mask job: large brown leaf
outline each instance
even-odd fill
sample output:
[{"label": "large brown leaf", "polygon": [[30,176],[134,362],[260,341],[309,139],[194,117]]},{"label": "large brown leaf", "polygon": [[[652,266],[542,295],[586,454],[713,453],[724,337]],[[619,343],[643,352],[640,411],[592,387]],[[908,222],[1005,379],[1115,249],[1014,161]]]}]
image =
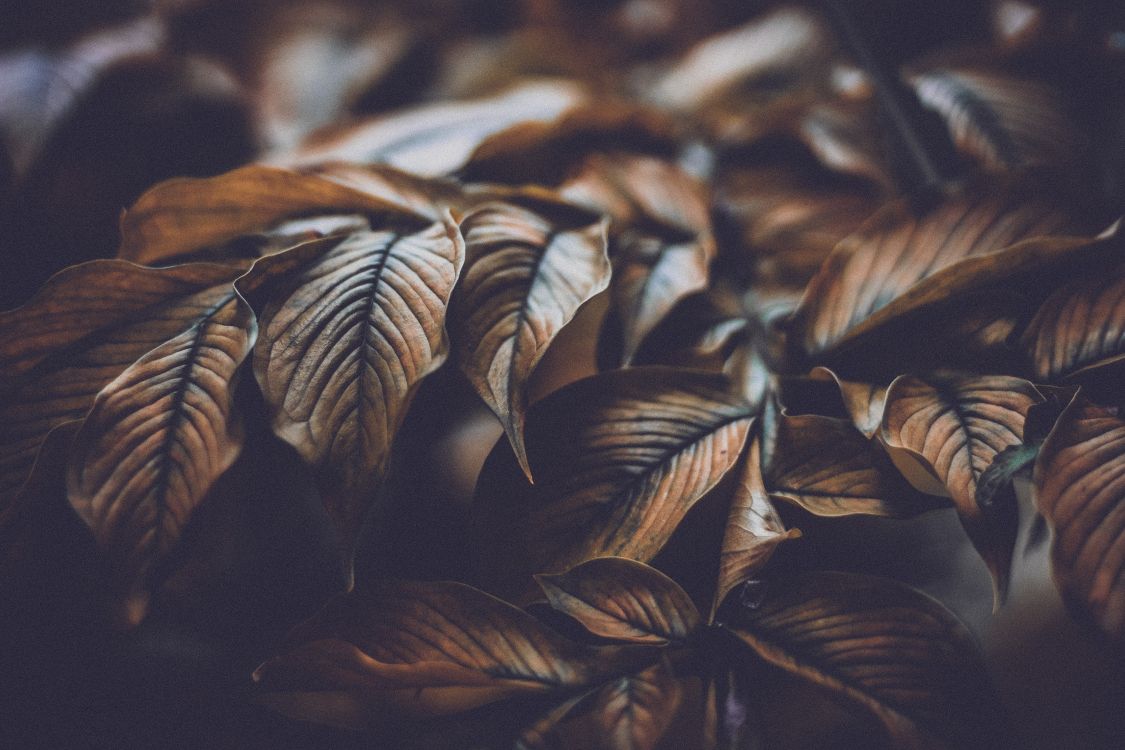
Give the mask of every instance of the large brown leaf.
[{"label": "large brown leaf", "polygon": [[238,285],[259,315],[260,335],[254,352],[254,371],[273,416],[273,429],[316,469],[326,507],[340,532],[346,558],[387,461],[391,444],[416,384],[444,361],[448,349],[444,325],[446,308],[464,258],[464,246],[457,228],[448,217],[419,232],[395,229],[357,233],[345,238],[325,238],[258,261]]},{"label": "large brown leaf", "polygon": [[256,326],[251,310],[231,289],[186,330],[147,353],[101,391],[74,442],[68,468],[68,498],[112,560],[124,594],[120,612],[123,624],[138,625],[148,606],[151,568],[173,548],[190,517],[216,479],[232,464],[242,448],[242,431],[233,409],[232,381],[253,344]]},{"label": "large brown leaf", "polygon": [[936,111],[944,118],[957,149],[975,160],[989,172],[1003,172],[1039,166],[1073,169],[1081,163],[1085,144],[1059,93],[1044,83],[1015,77],[998,71],[957,66],[938,66],[907,76],[923,105]]},{"label": "large brown leaf", "polygon": [[711,619],[730,591],[762,569],[780,543],[800,536],[798,529],[787,530],[770,501],[761,472],[760,440],[756,437],[751,443],[741,470],[742,474],[733,496],[722,541],[719,571],[711,612]]},{"label": "large brown leaf", "polygon": [[1018,524],[1014,516],[990,517],[977,503],[977,491],[982,476],[999,453],[1022,442],[1024,421],[1031,406],[1044,400],[1030,382],[1018,378],[998,375],[968,376],[934,374],[925,377],[901,376],[888,389],[881,434],[889,446],[905,449],[922,458],[947,488],[966,529],[991,570],[1000,594],[1005,592]]},{"label": "large brown leaf", "polygon": [[613,219],[613,278],[611,284],[611,314],[620,330],[623,363],[631,363],[645,338],[682,298],[708,287],[709,267],[715,252],[709,217],[709,197],[703,185],[676,165],[654,158],[620,154],[591,156],[580,173],[559,190],[568,199],[609,214]]},{"label": "large brown leaf", "polygon": [[870,712],[884,724],[896,748],[1000,748],[1010,741],[999,704],[989,685],[986,670],[968,630],[937,602],[895,581],[847,573],[813,572],[772,579],[763,601],[755,608],[742,608],[730,624],[730,632],[768,662]]},{"label": "large brown leaf", "polygon": [[686,513],[736,462],[751,423],[749,407],[730,395],[725,377],[692,371],[655,367],[609,372],[573,383],[534,405],[528,414],[526,438],[529,462],[537,481],[528,483],[506,442],[498,445],[486,461],[478,481],[473,514],[474,550],[483,579],[489,586],[514,596],[527,595],[533,573],[561,572],[594,557],[612,555],[647,561],[662,548]]},{"label": "large brown leaf", "polygon": [[1055,579],[1065,598],[1090,617],[1099,628],[1119,643],[1125,635],[1125,422],[1116,409],[1099,406],[1078,395],[1066,408],[1040,450],[1033,473],[1038,508],[1054,531],[1052,558]]},{"label": "large brown leaf", "polygon": [[453,305],[450,328],[459,365],[469,381],[501,421],[523,470],[531,477],[523,435],[528,399],[528,380],[557,334],[575,315],[579,307],[609,284],[610,268],[606,252],[606,220],[566,205],[525,201],[486,203],[465,217],[460,227],[466,243],[467,262]]},{"label": "large brown leaf", "polygon": [[260,701],[296,718],[359,728],[376,725],[385,720],[388,707],[400,714],[430,716],[460,712],[517,694],[558,692],[561,696],[651,664],[657,658],[651,648],[640,646],[589,647],[567,641],[519,609],[468,586],[452,582],[409,582],[385,581],[355,591],[331,602],[320,614],[294,631],[284,652],[261,665],[254,674]]},{"label": "large brown leaf", "polygon": [[808,354],[817,355],[840,346],[872,324],[871,316],[910,292],[921,281],[970,257],[992,254],[1025,239],[1061,233],[1069,226],[1069,218],[1054,205],[1023,190],[1001,190],[983,185],[968,189],[963,195],[945,200],[916,216],[904,200],[886,206],[854,234],[841,241],[809,285],[791,321],[794,336]]},{"label": "large brown leaf", "polygon": [[587,93],[572,83],[548,80],[523,83],[491,97],[473,100],[424,105],[330,132],[318,134],[294,151],[271,157],[274,163],[290,166],[300,166],[331,161],[355,162],[365,164],[385,164],[428,177],[452,174],[466,165],[476,151],[487,139],[520,123],[553,122],[587,101]]},{"label": "large brown leaf", "polygon": [[583,563],[563,574],[540,574],[535,577],[553,608],[576,619],[592,633],[607,638],[628,642],[662,644],[685,640],[700,626],[700,615],[687,593],[674,581],[650,566],[627,558],[601,557]]},{"label": "large brown leaf", "polygon": [[249,165],[212,178],[177,178],[160,183],[143,194],[123,216],[121,222],[122,241],[118,257],[144,264],[160,264],[194,251],[219,244],[244,234],[263,230],[287,218],[337,212],[383,213],[402,211],[404,206],[386,198],[384,193],[355,189],[342,181],[260,165]]},{"label": "large brown leaf", "polygon": [[1062,286],[1046,299],[1021,337],[1021,345],[1030,355],[1035,376],[1046,381],[1064,379],[1092,369],[1118,362],[1125,356],[1125,267],[1119,267],[1109,273],[1099,269]]},{"label": "large brown leaf", "polygon": [[765,483],[771,497],[788,501],[817,516],[840,516],[858,514],[901,518],[913,516],[940,506],[940,499],[920,493],[905,480],[882,450],[854,428],[850,421],[812,414],[792,415],[782,414],[777,417],[774,436],[766,435],[763,456]]},{"label": "large brown leaf", "polygon": [[26,479],[46,434],[60,423],[84,417],[98,392],[143,354],[189,328],[231,292],[230,282],[242,272],[241,268],[195,263],[168,269],[146,269],[124,261],[106,260],[77,265],[59,273],[25,306],[0,314],[0,508],[6,506]]}]

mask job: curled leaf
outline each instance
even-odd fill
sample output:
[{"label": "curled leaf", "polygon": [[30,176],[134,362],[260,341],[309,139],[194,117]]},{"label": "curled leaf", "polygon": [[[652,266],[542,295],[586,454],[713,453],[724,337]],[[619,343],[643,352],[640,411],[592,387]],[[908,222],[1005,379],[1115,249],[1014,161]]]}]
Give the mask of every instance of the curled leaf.
[{"label": "curled leaf", "polygon": [[607,638],[629,642],[662,644],[671,641],[685,641],[700,624],[700,616],[690,598],[676,582],[650,566],[625,558],[601,557],[582,563],[564,574],[541,574],[534,576],[554,609],[569,615],[583,624],[591,633]]},{"label": "curled leaf", "polygon": [[895,380],[888,389],[882,429],[882,437],[891,447],[904,448],[922,457],[946,486],[966,529],[991,570],[1001,596],[1005,589],[1018,525],[1014,517],[1005,514],[1003,527],[996,524],[1000,518],[986,514],[977,502],[978,486],[983,475],[998,455],[1006,449],[1021,444],[1025,418],[1031,406],[1044,400],[1031,382],[1008,376],[956,376],[930,375],[925,377],[903,376]]},{"label": "curled leaf", "polygon": [[503,202],[485,204],[468,214],[461,224],[468,260],[456,295],[450,327],[459,365],[483,399],[500,419],[523,470],[530,476],[523,434],[530,376],[558,332],[573,318],[579,307],[609,284],[610,268],[606,252],[606,221],[561,204]]},{"label": "curled leaf", "polygon": [[810,373],[810,378],[833,381],[838,387],[845,406],[856,428],[868,438],[874,437],[880,430],[883,418],[887,387],[879,384],[853,381],[842,378],[829,368],[816,366]]},{"label": "curled leaf", "polygon": [[445,310],[464,257],[464,246],[450,217],[421,231],[386,229],[315,241],[258,261],[238,285],[258,314],[261,332],[254,352],[254,372],[273,415],[274,432],[295,448],[317,471],[326,505],[346,549],[350,548],[387,461],[392,440],[416,385],[446,359]]},{"label": "curled leaf", "polygon": [[252,347],[256,328],[252,312],[232,290],[199,316],[189,328],[139,359],[102,390],[74,441],[68,469],[67,489],[70,503],[91,528],[99,543],[113,559],[125,591],[121,619],[130,626],[140,622],[148,605],[151,570],[177,542],[190,517],[216,479],[234,462],[242,447],[241,427],[234,414],[232,387],[238,369]]},{"label": "curled leaf", "polygon": [[838,572],[813,572],[771,580],[768,593],[758,607],[741,609],[730,625],[730,632],[766,661],[870,712],[883,723],[897,748],[984,748],[1002,746],[1009,740],[1000,704],[989,684],[986,669],[966,628],[942,606],[920,593],[891,580]]},{"label": "curled leaf", "polygon": [[1051,554],[1055,579],[1065,599],[1094,621],[1099,628],[1118,643],[1125,637],[1125,463],[1125,423],[1118,410],[1093,404],[1079,393],[1064,411],[1040,450],[1033,473],[1037,507],[1055,533]]},{"label": "curled leaf", "polygon": [[655,659],[650,648],[634,646],[589,647],[563,639],[522,610],[461,583],[384,581],[340,597],[293,633],[284,652],[261,665],[254,674],[260,702],[301,719],[361,728],[379,724],[389,706],[406,715],[431,716],[465,711],[515,694],[559,692],[560,696],[644,666]]},{"label": "curled leaf", "polygon": [[759,439],[755,438],[751,443],[745,458],[740,479],[733,496],[722,541],[719,571],[711,614],[711,619],[731,590],[751,577],[764,566],[779,543],[801,536],[797,529],[787,530],[770,501],[761,472]]},{"label": "curled leaf", "polygon": [[212,178],[177,178],[160,183],[143,194],[123,216],[121,222],[122,242],[118,257],[150,265],[159,264],[199,249],[215,245],[241,235],[265,229],[287,218],[318,213],[385,213],[400,210],[399,206],[373,193],[364,192],[313,174],[303,174],[261,165],[249,165]]},{"label": "curled leaf", "polygon": [[100,260],[72,267],[57,274],[25,306],[0,314],[0,507],[6,506],[27,477],[43,439],[56,425],[85,416],[99,391],[142,355],[192,326],[203,315],[231,292],[230,283],[243,269],[209,264],[188,264],[166,269],[148,269],[118,260]]},{"label": "curled leaf", "polygon": [[486,462],[478,481],[472,518],[475,552],[483,579],[490,587],[516,595],[527,592],[532,573],[562,572],[590,558],[611,555],[648,561],[662,548],[686,513],[735,463],[746,438],[751,419],[748,406],[729,394],[728,382],[721,376],[685,370],[651,367],[605,373],[573,383],[534,405],[528,415],[526,438],[529,462],[537,482],[529,485],[507,444],[498,445]]}]

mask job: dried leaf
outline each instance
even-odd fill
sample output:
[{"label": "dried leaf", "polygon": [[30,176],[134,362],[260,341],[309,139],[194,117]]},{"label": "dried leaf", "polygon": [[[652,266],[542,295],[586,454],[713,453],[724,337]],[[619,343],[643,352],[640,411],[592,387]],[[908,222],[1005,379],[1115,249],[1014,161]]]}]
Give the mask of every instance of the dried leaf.
[{"label": "dried leaf", "polygon": [[763,602],[755,608],[743,608],[730,626],[730,632],[768,662],[870,712],[883,723],[896,748],[984,748],[1005,746],[1009,739],[999,702],[990,687],[985,666],[967,629],[948,611],[925,595],[888,579],[834,572],[812,572],[772,580]]},{"label": "dried leaf", "polygon": [[1079,130],[1068,114],[1059,93],[1046,84],[993,71],[953,66],[937,66],[907,77],[923,105],[939,113],[945,120],[957,149],[980,163],[986,171],[999,173],[1039,166],[1073,169],[1082,162],[1084,143]]},{"label": "dried leaf", "polygon": [[338,529],[350,567],[351,546],[388,459],[391,443],[416,385],[444,361],[448,349],[444,325],[447,304],[464,258],[464,247],[457,227],[448,219],[416,233],[393,228],[310,242],[281,254],[260,259],[238,285],[259,316],[260,334],[254,353],[254,372],[273,415],[274,431],[316,469],[326,506]]},{"label": "dried leaf", "polygon": [[807,353],[815,356],[840,346],[874,324],[872,316],[898,299],[917,289],[918,283],[970,257],[996,253],[1021,240],[1060,233],[1068,227],[1069,220],[1053,204],[1020,191],[988,191],[982,185],[955,199],[944,200],[918,217],[901,201],[887,206],[855,233],[842,241],[809,284],[792,321],[793,332]]},{"label": "dried leaf", "polygon": [[762,569],[779,543],[801,536],[798,529],[787,530],[770,501],[762,475],[760,460],[760,441],[756,437],[751,443],[745,459],[740,480],[733,496],[722,541],[719,571],[710,619],[714,619],[715,612],[733,589]]},{"label": "dried leaf", "polygon": [[651,648],[636,646],[590,647],[567,641],[518,608],[461,583],[384,581],[337,598],[312,620],[292,633],[287,651],[261,665],[254,674],[260,702],[300,719],[360,728],[385,722],[388,707],[405,715],[430,716],[457,713],[517,694],[558,692],[560,696],[654,662],[655,654]]},{"label": "dried leaf", "polygon": [[887,387],[879,384],[860,382],[843,379],[830,369],[825,367],[815,367],[809,374],[813,379],[830,380],[837,384],[845,406],[856,428],[868,438],[874,437],[880,430],[883,418]]},{"label": "dried leaf", "polygon": [[977,504],[978,482],[999,453],[1007,448],[1021,443],[1025,418],[1030,407],[1044,400],[1031,383],[1019,378],[996,375],[976,376],[930,375],[925,377],[901,376],[892,383],[887,393],[882,436],[888,445],[908,450],[923,459],[946,486],[967,531],[991,570],[1001,597],[1006,588],[1017,529],[1012,517],[1007,528],[997,527]]},{"label": "dried leaf", "polygon": [[685,640],[700,626],[700,615],[687,593],[674,581],[650,566],[626,558],[601,557],[585,562],[562,574],[541,574],[534,576],[553,608],[574,618],[595,635],[627,642],[660,644]]},{"label": "dried leaf", "polygon": [[188,328],[230,292],[230,283],[243,269],[209,264],[189,264],[167,269],[147,269],[119,260],[98,260],[67,269],[54,276],[32,300],[20,308],[0,314],[0,508],[6,506],[27,478],[42,441],[50,430],[64,422],[85,417],[99,391],[142,355]]},{"label": "dried leaf", "polygon": [[1021,345],[1031,358],[1035,377],[1048,381],[1065,379],[1118,362],[1125,356],[1125,266],[1108,273],[1098,269],[1060,287],[1045,300],[1020,338]]},{"label": "dried leaf", "polygon": [[532,406],[527,421],[526,442],[535,485],[528,484],[507,444],[498,445],[486,462],[479,478],[473,512],[474,551],[484,580],[494,589],[516,595],[528,593],[532,573],[561,572],[594,557],[612,555],[648,561],[662,548],[685,514],[736,463],[752,421],[747,406],[729,394],[726,378],[693,371],[653,367],[609,372],[573,383]]},{"label": "dried leaf", "polygon": [[132,626],[140,623],[148,606],[151,569],[173,548],[194,511],[215,481],[232,464],[242,448],[242,429],[234,414],[232,384],[239,367],[253,345],[256,327],[250,308],[232,290],[196,318],[190,328],[150,351],[101,390],[74,442],[68,468],[68,496],[71,504],[93,531],[99,543],[113,560],[124,592],[120,613],[122,623]]},{"label": "dried leaf", "polygon": [[469,213],[461,223],[468,259],[455,299],[450,329],[460,367],[479,394],[500,419],[523,470],[531,478],[523,436],[530,376],[559,331],[572,319],[580,306],[609,285],[610,267],[606,252],[606,221],[565,205],[523,201],[485,204]]},{"label": "dried leaf", "polygon": [[286,166],[301,166],[334,161],[374,164],[381,163],[427,177],[433,177],[452,174],[466,165],[480,145],[492,136],[522,122],[553,122],[586,101],[587,96],[576,84],[560,81],[535,81],[516,86],[496,96],[469,101],[423,105],[333,132],[319,134],[295,151],[275,155],[271,162]]},{"label": "dried leaf", "polygon": [[763,457],[765,482],[771,497],[788,501],[817,516],[871,515],[900,518],[913,516],[942,505],[940,499],[917,492],[901,475],[884,452],[855,429],[849,421],[816,415],[781,415],[777,417],[775,437],[765,436]]},{"label": "dried leaf", "polygon": [[303,174],[261,165],[249,165],[213,178],[177,178],[160,183],[146,192],[124,215],[121,222],[122,242],[118,257],[150,265],[163,263],[191,252],[227,241],[241,235],[263,230],[285,219],[303,215],[331,213],[383,213],[400,211],[402,207],[387,200],[380,194],[363,192],[313,174]]},{"label": "dried leaf", "polygon": [[1125,468],[1125,423],[1117,409],[1100,406],[1089,401],[1080,394],[1066,408],[1041,448],[1033,473],[1038,508],[1054,532],[1052,560],[1055,579],[1064,597],[1118,643],[1125,637]]}]

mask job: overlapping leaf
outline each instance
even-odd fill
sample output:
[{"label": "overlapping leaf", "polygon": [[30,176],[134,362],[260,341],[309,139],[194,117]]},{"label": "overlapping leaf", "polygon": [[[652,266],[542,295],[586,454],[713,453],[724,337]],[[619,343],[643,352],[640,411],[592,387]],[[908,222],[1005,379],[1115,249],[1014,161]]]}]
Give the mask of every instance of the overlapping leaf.
[{"label": "overlapping leaf", "polygon": [[983,376],[930,375],[925,377],[903,376],[893,382],[887,392],[882,434],[888,445],[906,449],[923,458],[947,488],[967,530],[992,572],[1001,593],[1005,590],[1017,529],[1016,516],[994,517],[986,514],[977,501],[978,486],[982,477],[999,453],[1022,442],[1024,421],[1031,406],[1044,400],[1031,383],[1018,378],[997,375]]},{"label": "overlapping leaf", "polygon": [[464,257],[463,241],[449,217],[423,230],[386,229],[315,241],[260,260],[239,284],[259,315],[260,335],[254,352],[254,371],[273,416],[274,431],[293,446],[318,472],[326,505],[348,550],[386,463],[392,441],[415,386],[446,358],[445,310]]},{"label": "overlapping leaf", "polygon": [[562,638],[519,609],[463,584],[448,582],[409,582],[384,581],[332,601],[325,610],[294,632],[284,653],[262,664],[254,674],[260,701],[297,718],[355,727],[373,726],[385,721],[389,706],[407,715],[426,716],[456,713],[517,694],[558,692],[562,696],[655,662],[653,649],[642,646],[588,647]]},{"label": "overlapping leaf", "polygon": [[8,503],[27,477],[41,443],[49,431],[61,423],[84,417],[99,391],[142,355],[192,326],[231,293],[230,283],[243,269],[209,264],[190,264],[162,270],[141,268],[125,261],[95,261],[59,272],[27,305],[0,315],[0,499],[0,505]]},{"label": "overlapping leaf", "polygon": [[729,593],[737,586],[750,578],[764,566],[780,543],[801,535],[796,529],[787,530],[770,501],[762,475],[759,438],[755,438],[751,443],[741,470],[742,474],[732,499],[722,541],[719,571],[711,613],[712,617]]},{"label": "overlapping leaf", "polygon": [[576,619],[595,635],[620,641],[658,644],[686,640],[700,624],[700,616],[690,598],[677,583],[658,571],[642,563],[624,558],[600,557],[581,564],[563,574],[538,574],[536,578],[553,608]]},{"label": "overlapping leaf", "polygon": [[122,242],[118,257],[146,264],[159,264],[197,250],[219,244],[244,234],[263,230],[287,218],[328,213],[381,213],[401,211],[403,206],[384,198],[384,194],[353,189],[341,181],[260,165],[250,165],[213,178],[181,178],[165,181],[147,191],[124,215],[121,222]]},{"label": "overlapping leaf", "polygon": [[767,595],[757,608],[740,610],[729,631],[768,662],[870,712],[882,722],[897,748],[984,748],[1001,746],[1009,740],[999,703],[989,685],[986,671],[968,631],[946,610],[926,596],[893,581],[847,573],[814,572],[798,574],[771,580]]},{"label": "overlapping leaf", "polygon": [[623,363],[631,362],[645,338],[682,298],[708,287],[709,267],[715,251],[708,212],[708,195],[701,184],[675,165],[657,159],[619,154],[612,156],[595,156],[587,161],[582,172],[562,187],[560,192],[569,199],[609,214],[613,219],[614,238],[613,251],[614,268],[611,289],[611,314],[620,329]]},{"label": "overlapping leaf", "polygon": [[812,378],[833,381],[838,387],[845,406],[856,428],[868,438],[874,437],[880,430],[882,422],[887,388],[881,385],[844,379],[828,368],[816,367],[809,373]]},{"label": "overlapping leaf", "polygon": [[1120,267],[1109,273],[1100,270],[1085,275],[1060,287],[1045,300],[1021,337],[1021,344],[1031,357],[1035,377],[1048,381],[1064,379],[1090,369],[1111,364],[1125,357],[1125,268]]},{"label": "overlapping leaf", "polygon": [[1033,472],[1037,507],[1054,531],[1052,558],[1055,579],[1065,598],[1090,617],[1100,629],[1119,643],[1125,635],[1125,422],[1116,409],[1099,406],[1078,395],[1063,412],[1041,449]]},{"label": "overlapping leaf", "polygon": [[456,296],[450,326],[459,366],[486,403],[499,416],[523,470],[531,477],[523,437],[529,378],[555,336],[575,315],[579,307],[609,284],[610,268],[606,252],[606,221],[562,204],[510,201],[486,204],[472,211],[461,223],[468,259]]},{"label": "overlapping leaf", "polygon": [[[898,299],[917,291],[920,282],[971,257],[993,254],[1024,239],[1063,233],[1071,220],[1052,203],[1023,191],[999,191],[981,186],[953,199],[942,201],[918,217],[902,202],[890,204],[837,246],[816,276],[811,280],[792,322],[792,333],[807,353],[815,355],[837,348],[877,322],[874,315]],[[948,283],[941,296],[946,296],[954,287]]]},{"label": "overlapping leaf", "polygon": [[526,442],[535,485],[528,484],[507,444],[500,444],[488,458],[478,480],[473,519],[475,553],[484,580],[491,588],[513,595],[526,594],[532,573],[562,572],[592,557],[614,555],[647,561],[662,548],[688,510],[736,461],[745,440],[751,419],[748,406],[731,396],[724,377],[692,371],[653,367],[605,373],[570,385],[534,405],[528,415]]},{"label": "overlapping leaf", "polygon": [[856,430],[849,421],[811,414],[795,415],[780,414],[777,419],[774,436],[767,435],[762,459],[769,496],[791,502],[818,516],[840,516],[858,514],[892,517],[909,517],[940,506],[940,500],[917,491],[905,480],[882,450]]},{"label": "overlapping leaf", "polygon": [[124,623],[135,626],[143,616],[148,602],[149,575],[154,565],[168,553],[214,481],[232,464],[242,447],[241,427],[234,413],[232,383],[253,342],[256,324],[248,307],[232,290],[200,314],[188,329],[144,355],[102,390],[74,441],[68,475],[69,502],[93,531],[99,543],[113,559],[124,593],[120,614]]}]

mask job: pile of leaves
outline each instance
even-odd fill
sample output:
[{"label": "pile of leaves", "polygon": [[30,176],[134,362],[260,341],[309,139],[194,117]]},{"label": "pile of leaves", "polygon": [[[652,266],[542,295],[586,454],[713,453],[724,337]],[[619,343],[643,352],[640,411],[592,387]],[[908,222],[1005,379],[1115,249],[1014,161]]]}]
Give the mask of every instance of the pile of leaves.
[{"label": "pile of leaves", "polygon": [[[883,3],[774,5],[661,1],[434,3],[164,3],[63,29],[29,27],[15,34],[63,36],[0,57],[5,210],[19,234],[6,261],[6,290],[24,303],[0,316],[0,583],[17,645],[89,631],[73,650],[122,649],[156,623],[221,635],[227,648],[204,673],[205,690],[309,722],[366,731],[377,746],[567,748],[802,747],[800,705],[816,706],[848,747],[987,748],[1020,746],[968,630],[938,602],[891,578],[819,568],[795,551],[858,515],[902,520],[950,507],[993,577],[996,606],[1005,601],[1022,520],[1048,537],[1055,583],[1088,638],[1116,660],[1125,637],[1125,243],[1120,226],[1125,108],[1120,34],[1100,8],[1005,2],[881,13]],[[200,108],[209,163],[117,161],[130,144],[84,144],[78,132],[123,108],[145,127]],[[112,205],[154,169],[208,174],[156,183],[118,218]],[[114,188],[85,198],[90,237],[62,212],[105,173]],[[66,739],[129,735],[94,722]],[[158,126],[143,138],[154,155],[171,146]]]}]

